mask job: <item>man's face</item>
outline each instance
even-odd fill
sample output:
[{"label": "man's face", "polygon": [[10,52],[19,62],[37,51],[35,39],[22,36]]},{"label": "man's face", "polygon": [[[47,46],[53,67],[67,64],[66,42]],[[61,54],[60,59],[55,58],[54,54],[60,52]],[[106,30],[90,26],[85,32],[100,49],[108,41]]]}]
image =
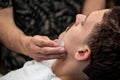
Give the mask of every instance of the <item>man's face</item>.
[{"label": "man's face", "polygon": [[[64,46],[68,54],[68,55],[74,53],[80,46],[84,45],[84,42],[85,40],[94,28],[94,26],[101,23],[103,18],[103,16],[106,11],[107,10],[103,10],[101,11],[96,11],[92,13],[91,13],[88,15],[87,16],[80,14],[76,16],[76,20],[77,24],[75,23],[70,27],[72,28],[70,28],[66,31],[61,34],[60,37],[61,38],[62,38],[64,42]],[[79,19],[79,24],[78,22]]]},{"label": "man's face", "polygon": [[[57,71],[58,75],[60,73],[62,73],[65,71],[66,71],[66,69],[69,73],[69,69],[71,67],[71,62],[68,61],[73,60],[74,60],[74,54],[79,47],[85,44],[84,43],[84,42],[88,36],[94,28],[94,26],[98,23],[100,24],[102,22],[103,16],[106,11],[109,11],[107,10],[100,10],[102,11],[97,11],[93,12],[90,14],[86,16],[81,14],[77,15],[76,18],[76,23],[75,23],[71,26],[72,27],[68,29],[60,35],[60,37],[64,42],[64,46],[67,53],[67,57],[65,59],[61,59],[57,60],[55,64],[53,66],[54,71]],[[63,66],[68,66],[66,67]],[[66,68],[65,69],[64,71],[64,68]],[[62,69],[63,71],[63,72],[62,72]],[[68,67],[69,66],[69,68]]]}]

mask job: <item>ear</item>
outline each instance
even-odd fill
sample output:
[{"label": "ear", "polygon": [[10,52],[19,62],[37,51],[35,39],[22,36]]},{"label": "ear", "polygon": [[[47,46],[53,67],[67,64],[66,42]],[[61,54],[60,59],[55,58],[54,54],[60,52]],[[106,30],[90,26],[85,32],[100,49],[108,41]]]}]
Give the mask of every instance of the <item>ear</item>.
[{"label": "ear", "polygon": [[78,60],[88,60],[90,58],[91,52],[90,48],[86,45],[83,46],[79,48],[78,48],[75,54],[75,59]]}]

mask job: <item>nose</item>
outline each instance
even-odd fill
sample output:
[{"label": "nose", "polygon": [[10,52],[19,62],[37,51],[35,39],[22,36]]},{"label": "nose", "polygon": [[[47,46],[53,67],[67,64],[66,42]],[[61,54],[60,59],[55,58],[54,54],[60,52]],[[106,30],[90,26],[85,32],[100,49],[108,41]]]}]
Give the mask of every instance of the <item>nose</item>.
[{"label": "nose", "polygon": [[81,14],[77,14],[76,17],[75,25],[77,25],[85,20],[86,16],[86,15]]}]

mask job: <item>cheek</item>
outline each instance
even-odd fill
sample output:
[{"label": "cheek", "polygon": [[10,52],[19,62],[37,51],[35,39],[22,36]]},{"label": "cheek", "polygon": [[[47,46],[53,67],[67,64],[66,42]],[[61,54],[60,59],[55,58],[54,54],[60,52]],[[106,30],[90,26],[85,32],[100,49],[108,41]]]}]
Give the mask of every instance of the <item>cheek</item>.
[{"label": "cheek", "polygon": [[64,44],[65,48],[68,53],[74,53],[78,46],[80,45],[80,41],[81,37],[80,37],[83,30],[81,26],[82,25],[77,25],[79,26],[74,26],[69,30],[68,30],[64,36]]},{"label": "cheek", "polygon": [[67,35],[67,33],[65,37],[64,35],[64,46],[68,54],[74,53],[79,43],[78,36],[75,34]]}]

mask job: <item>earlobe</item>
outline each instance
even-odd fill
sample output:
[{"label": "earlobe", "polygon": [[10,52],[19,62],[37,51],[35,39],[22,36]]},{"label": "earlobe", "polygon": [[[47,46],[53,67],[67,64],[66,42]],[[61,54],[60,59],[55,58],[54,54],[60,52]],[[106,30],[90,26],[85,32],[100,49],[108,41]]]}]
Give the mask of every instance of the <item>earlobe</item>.
[{"label": "earlobe", "polygon": [[91,52],[90,48],[88,46],[84,46],[84,47],[78,49],[76,53],[75,54],[75,58],[78,60],[88,60],[90,58]]}]

